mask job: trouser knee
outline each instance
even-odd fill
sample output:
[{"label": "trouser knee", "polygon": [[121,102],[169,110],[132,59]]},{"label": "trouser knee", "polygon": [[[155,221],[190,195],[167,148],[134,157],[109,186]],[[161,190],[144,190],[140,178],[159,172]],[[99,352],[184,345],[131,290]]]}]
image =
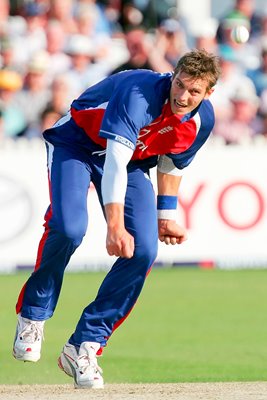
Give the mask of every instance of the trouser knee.
[{"label": "trouser knee", "polygon": [[135,260],[141,265],[145,265],[147,269],[151,267],[151,266],[154,262],[157,256],[158,249],[157,242],[153,245],[145,243],[141,246],[136,247],[134,255]]},{"label": "trouser knee", "polygon": [[65,242],[66,244],[70,244],[74,247],[72,248],[77,248],[81,243],[86,232],[86,227],[81,226],[74,223],[67,225],[67,224],[59,226],[53,226],[52,231],[54,231],[54,234],[60,242]]},{"label": "trouser knee", "polygon": [[77,248],[81,243],[85,235],[85,231],[81,229],[75,229],[75,227],[72,228],[67,230],[66,230],[63,232],[62,233],[65,237],[67,241],[72,243],[73,247]]}]

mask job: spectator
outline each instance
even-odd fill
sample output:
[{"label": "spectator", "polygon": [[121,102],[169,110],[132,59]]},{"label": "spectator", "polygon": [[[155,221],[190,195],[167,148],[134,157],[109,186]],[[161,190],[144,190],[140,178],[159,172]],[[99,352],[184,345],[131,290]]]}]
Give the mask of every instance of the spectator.
[{"label": "spectator", "polygon": [[5,134],[4,129],[4,125],[3,110],[2,111],[1,102],[0,105],[0,143],[4,141]]},{"label": "spectator", "polygon": [[0,68],[3,69],[15,70],[19,72],[23,72],[20,70],[22,70],[21,66],[17,61],[15,55],[15,50],[14,45],[10,37],[6,36],[3,36],[0,41]]},{"label": "spectator", "polygon": [[7,35],[8,31],[10,27],[9,25],[10,23],[10,5],[9,0],[2,0],[0,3],[0,36]]},{"label": "spectator", "polygon": [[255,0],[235,0],[234,7],[230,10],[220,19],[218,28],[217,33],[217,39],[219,44],[225,43],[234,45],[230,38],[231,29],[238,24],[244,25],[248,28],[250,32],[251,38],[258,35],[261,29],[261,17],[255,13],[256,7]]},{"label": "spectator", "polygon": [[185,33],[180,23],[175,19],[169,19],[163,20],[159,27],[158,32],[156,37],[156,41],[155,45],[159,50],[162,54],[165,60],[174,68],[177,63],[177,61],[181,56],[183,54],[188,50],[188,45],[187,45]]},{"label": "spectator", "polygon": [[264,45],[267,41],[267,5],[262,12],[261,28],[259,38],[260,46]]},{"label": "spectator", "polygon": [[27,125],[24,115],[23,110],[16,104],[15,100],[15,96],[22,87],[23,81],[22,77],[17,72],[8,70],[0,70],[0,98],[1,120],[1,135],[3,138],[8,137],[15,138],[22,133],[25,129]]},{"label": "spectator", "polygon": [[229,46],[225,45],[221,45],[219,48],[219,52],[221,68],[221,75],[217,83],[217,90],[212,94],[210,99],[213,104],[216,114],[216,120],[222,120],[227,119],[232,112],[232,102],[231,100],[238,89],[243,86],[252,84],[251,80],[246,76],[243,70],[240,66],[236,57],[234,49]]},{"label": "spectator", "polygon": [[72,87],[67,75],[59,74],[53,81],[51,87],[51,95],[48,103],[48,107],[53,110],[57,113],[62,115],[66,114],[69,109],[69,105],[71,100],[75,97],[71,90],[71,86]]},{"label": "spectator", "polygon": [[[22,37],[24,36],[27,29],[27,24],[24,17],[18,15],[10,16],[10,4],[9,0],[0,0],[0,38],[1,42],[0,62],[3,62],[3,56],[2,51],[6,50],[8,45],[9,48],[8,52],[13,53],[12,57],[15,64],[19,64],[21,66],[22,63],[24,63],[27,56],[21,51],[22,47]],[[23,44],[27,47],[27,42]]]},{"label": "spectator", "polygon": [[135,69],[139,68],[144,69],[150,69],[154,70],[158,72],[166,72],[172,70],[172,65],[165,60],[164,56],[157,48],[155,44],[150,41],[145,30],[141,28],[134,28],[125,34],[126,43],[129,54],[129,57],[127,61],[119,66],[114,70],[112,72],[113,74],[124,70]]},{"label": "spectator", "polygon": [[56,121],[60,119],[62,116],[62,114],[59,114],[56,110],[49,106],[41,113],[39,120],[36,123],[31,125],[23,134],[23,138],[24,137],[28,139],[39,138],[43,140],[43,136],[42,135],[43,131],[47,129],[52,127]]},{"label": "spectator", "polygon": [[111,66],[106,70],[110,71],[125,61],[125,47],[124,35],[120,30],[120,34],[116,35],[118,32],[118,28],[116,33],[109,28],[110,25],[105,13],[101,7],[97,4],[95,0],[79,0],[75,13],[75,18],[77,25],[78,33],[89,37],[94,44],[94,62],[97,63],[99,62]]},{"label": "spectator", "polygon": [[[244,70],[257,68],[259,64],[258,56],[258,52],[252,40],[253,37],[258,34],[260,27],[260,19],[255,12],[255,0],[236,0],[234,8],[220,20],[217,31],[217,40],[219,45],[223,44],[232,47],[235,52],[237,60]],[[250,34],[248,42],[244,43],[239,43],[233,38],[232,33],[233,28],[240,25],[246,26]]]},{"label": "spectator", "polygon": [[70,68],[71,64],[71,58],[64,51],[66,44],[67,38],[62,25],[58,20],[49,20],[48,24],[46,28],[46,35],[47,47],[46,49],[50,56],[49,67],[49,76],[52,81],[57,74],[66,72]]},{"label": "spectator", "polygon": [[23,10],[24,16],[26,23],[27,28],[25,33],[21,39],[24,42],[21,42],[22,47],[21,49],[25,54],[26,58],[25,61],[28,62],[33,56],[36,52],[40,51],[45,50],[47,45],[45,31],[44,29],[46,25],[47,20],[46,9],[42,5],[35,2],[25,3]]},{"label": "spectator", "polygon": [[67,54],[71,57],[71,67],[66,74],[68,78],[72,85],[72,89],[76,95],[88,87],[98,82],[103,78],[109,73],[109,65],[105,63],[94,62],[95,51],[95,47],[93,43],[90,38],[84,35],[77,34],[71,35],[68,43],[66,49]]},{"label": "spectator", "polygon": [[74,7],[75,3],[74,0],[50,0],[50,9],[48,15],[50,20],[51,19],[56,19],[62,24],[65,34],[72,34],[77,33],[77,27],[76,22],[74,18]]},{"label": "spectator", "polygon": [[47,52],[37,52],[34,56],[30,61],[28,66],[28,70],[25,76],[23,89],[17,94],[16,99],[17,103],[21,109],[23,109],[25,116],[28,125],[38,122],[39,117],[40,115],[46,107],[50,97],[50,92],[48,84],[47,72],[49,68],[49,56]]},{"label": "spectator", "polygon": [[107,4],[105,4],[105,7],[101,6],[98,1],[94,0],[79,0],[76,2],[75,11],[75,16],[79,18],[85,13],[89,10],[90,14],[94,13],[94,28],[96,33],[102,35],[108,36],[109,37],[111,36],[111,32],[109,20],[108,20],[106,12]]},{"label": "spectator", "polygon": [[259,116],[261,120],[261,125],[262,123],[261,130],[262,136],[267,139],[267,88],[265,89],[264,89],[261,95],[260,100]]},{"label": "spectator", "polygon": [[238,144],[249,143],[256,135],[261,133],[262,124],[257,116],[257,112],[259,107],[259,99],[256,93],[253,83],[248,81],[246,84],[237,88],[231,99],[232,105],[231,113],[226,119],[222,120],[223,119],[216,120],[213,132],[215,136],[218,136],[224,139],[226,144]]},{"label": "spectator", "polygon": [[259,68],[255,69],[249,70],[247,72],[248,77],[253,81],[256,88],[257,94],[259,96],[261,96],[262,92],[266,89],[267,89],[267,37],[266,39],[266,43],[263,43],[260,56],[260,64]]},{"label": "spectator", "polygon": [[26,26],[26,22],[24,18],[22,16],[18,15],[10,15],[11,9],[9,0],[1,0],[0,3],[0,37],[5,36],[11,37],[13,39],[17,36],[25,32]]},{"label": "spectator", "polygon": [[261,105],[260,106],[260,112],[263,114],[267,114],[267,87],[261,94],[260,101]]},{"label": "spectator", "polygon": [[89,4],[79,2],[79,6],[76,11],[75,15],[75,19],[77,24],[77,33],[82,34],[80,35],[88,36],[93,43],[95,48],[94,52],[94,56],[96,60],[104,59],[109,55],[110,49],[111,44],[112,46],[110,35],[105,29],[99,30],[99,26],[104,25],[99,22],[102,21],[106,22],[103,15],[99,11],[99,10],[94,2],[89,2]]},{"label": "spectator", "polygon": [[41,116],[41,122],[40,131],[43,132],[44,132],[44,130],[51,128],[63,115],[59,113],[54,109],[53,108],[48,106],[42,113]]},{"label": "spectator", "polygon": [[197,49],[203,49],[203,48],[207,51],[214,54],[218,54],[219,50],[219,47],[217,41],[216,35],[217,25],[218,25],[216,20],[211,18],[206,20],[206,22],[204,26],[200,29],[196,31],[195,32],[194,36],[195,46]]},{"label": "spectator", "polygon": [[109,28],[108,29],[109,32],[111,37],[121,37],[122,33],[122,28],[119,21],[120,17],[120,5],[121,1],[119,0],[104,0],[99,2],[99,6],[104,14]]},{"label": "spectator", "polygon": [[[138,6],[137,7],[134,0],[127,0],[125,1],[121,1],[120,17],[119,22],[122,27],[123,31],[126,32],[132,29],[137,28],[144,24],[144,12],[141,11]],[[145,3],[148,4],[148,1],[145,0]]]},{"label": "spectator", "polygon": [[[262,112],[259,114],[261,119],[261,137],[265,139],[267,142],[267,111],[263,112]],[[259,135],[258,137],[260,137]]]},{"label": "spectator", "polygon": [[159,26],[162,21],[168,18],[177,18],[177,0],[142,0],[144,1],[136,0],[125,0],[121,2],[121,12],[120,23],[122,27],[125,32],[132,28],[136,28],[142,25],[148,30],[155,29]]}]

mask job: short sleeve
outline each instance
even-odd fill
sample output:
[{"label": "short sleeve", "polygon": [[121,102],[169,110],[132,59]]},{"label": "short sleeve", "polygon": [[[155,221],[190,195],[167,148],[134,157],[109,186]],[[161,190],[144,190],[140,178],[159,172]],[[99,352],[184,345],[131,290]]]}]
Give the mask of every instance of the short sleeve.
[{"label": "short sleeve", "polygon": [[123,84],[119,85],[110,100],[105,112],[100,131],[100,136],[107,139],[113,139],[127,146],[134,150],[136,145],[136,142],[140,129],[152,121],[152,117],[149,112],[150,102],[149,97],[150,95],[146,88],[133,84],[127,89],[126,82],[123,82]]}]

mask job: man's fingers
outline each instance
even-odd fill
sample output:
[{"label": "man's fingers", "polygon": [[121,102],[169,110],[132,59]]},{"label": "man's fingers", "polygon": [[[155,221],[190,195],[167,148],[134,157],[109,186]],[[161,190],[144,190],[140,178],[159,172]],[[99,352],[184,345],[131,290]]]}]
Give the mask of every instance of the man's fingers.
[{"label": "man's fingers", "polygon": [[134,238],[132,237],[130,237],[129,240],[128,240],[124,243],[122,245],[121,257],[129,258],[133,257],[134,251]]},{"label": "man's fingers", "polygon": [[165,244],[169,245],[169,244],[173,245],[177,244],[177,238],[173,236],[170,236],[166,235],[164,240]]},{"label": "man's fingers", "polygon": [[165,234],[164,241],[166,245],[169,245],[171,242],[171,237],[166,235]]},{"label": "man's fingers", "polygon": [[161,235],[160,237],[159,235],[159,240],[167,245],[172,244],[170,245],[180,244],[186,240],[188,238],[186,237],[181,236],[179,237],[167,235]]},{"label": "man's fingers", "polygon": [[107,251],[110,256],[114,256],[126,258],[130,258],[133,257],[134,251],[134,238],[130,235],[125,238],[120,240],[119,241],[119,242],[115,244],[113,242],[113,244],[107,241]]},{"label": "man's fingers", "polygon": [[108,246],[107,247],[107,251],[109,256],[117,256],[117,258],[120,254],[118,253],[120,253],[119,250],[113,247],[112,248]]},{"label": "man's fingers", "polygon": [[177,238],[175,237],[170,237],[170,241],[171,245],[173,245],[177,244]]}]

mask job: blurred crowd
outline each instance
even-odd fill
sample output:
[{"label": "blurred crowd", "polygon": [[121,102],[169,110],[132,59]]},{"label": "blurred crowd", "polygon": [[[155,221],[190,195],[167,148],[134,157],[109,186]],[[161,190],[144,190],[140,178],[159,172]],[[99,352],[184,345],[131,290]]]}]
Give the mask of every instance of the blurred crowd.
[{"label": "blurred crowd", "polygon": [[[180,56],[191,48],[204,48],[220,57],[222,73],[211,99],[215,109],[216,119],[213,136],[226,144],[242,144],[258,139],[267,141],[267,5],[260,13],[256,12],[255,0],[233,0],[232,8],[218,19],[210,18],[199,31],[193,33],[187,20],[180,15],[176,0],[0,0],[0,142],[6,138],[29,138],[41,137],[43,130],[53,125],[55,121],[67,112],[71,101],[87,88],[109,75],[125,69],[144,68],[162,72],[172,71]],[[232,28],[240,24],[247,27],[250,33],[249,40],[243,44],[237,44],[232,38]]]}]

